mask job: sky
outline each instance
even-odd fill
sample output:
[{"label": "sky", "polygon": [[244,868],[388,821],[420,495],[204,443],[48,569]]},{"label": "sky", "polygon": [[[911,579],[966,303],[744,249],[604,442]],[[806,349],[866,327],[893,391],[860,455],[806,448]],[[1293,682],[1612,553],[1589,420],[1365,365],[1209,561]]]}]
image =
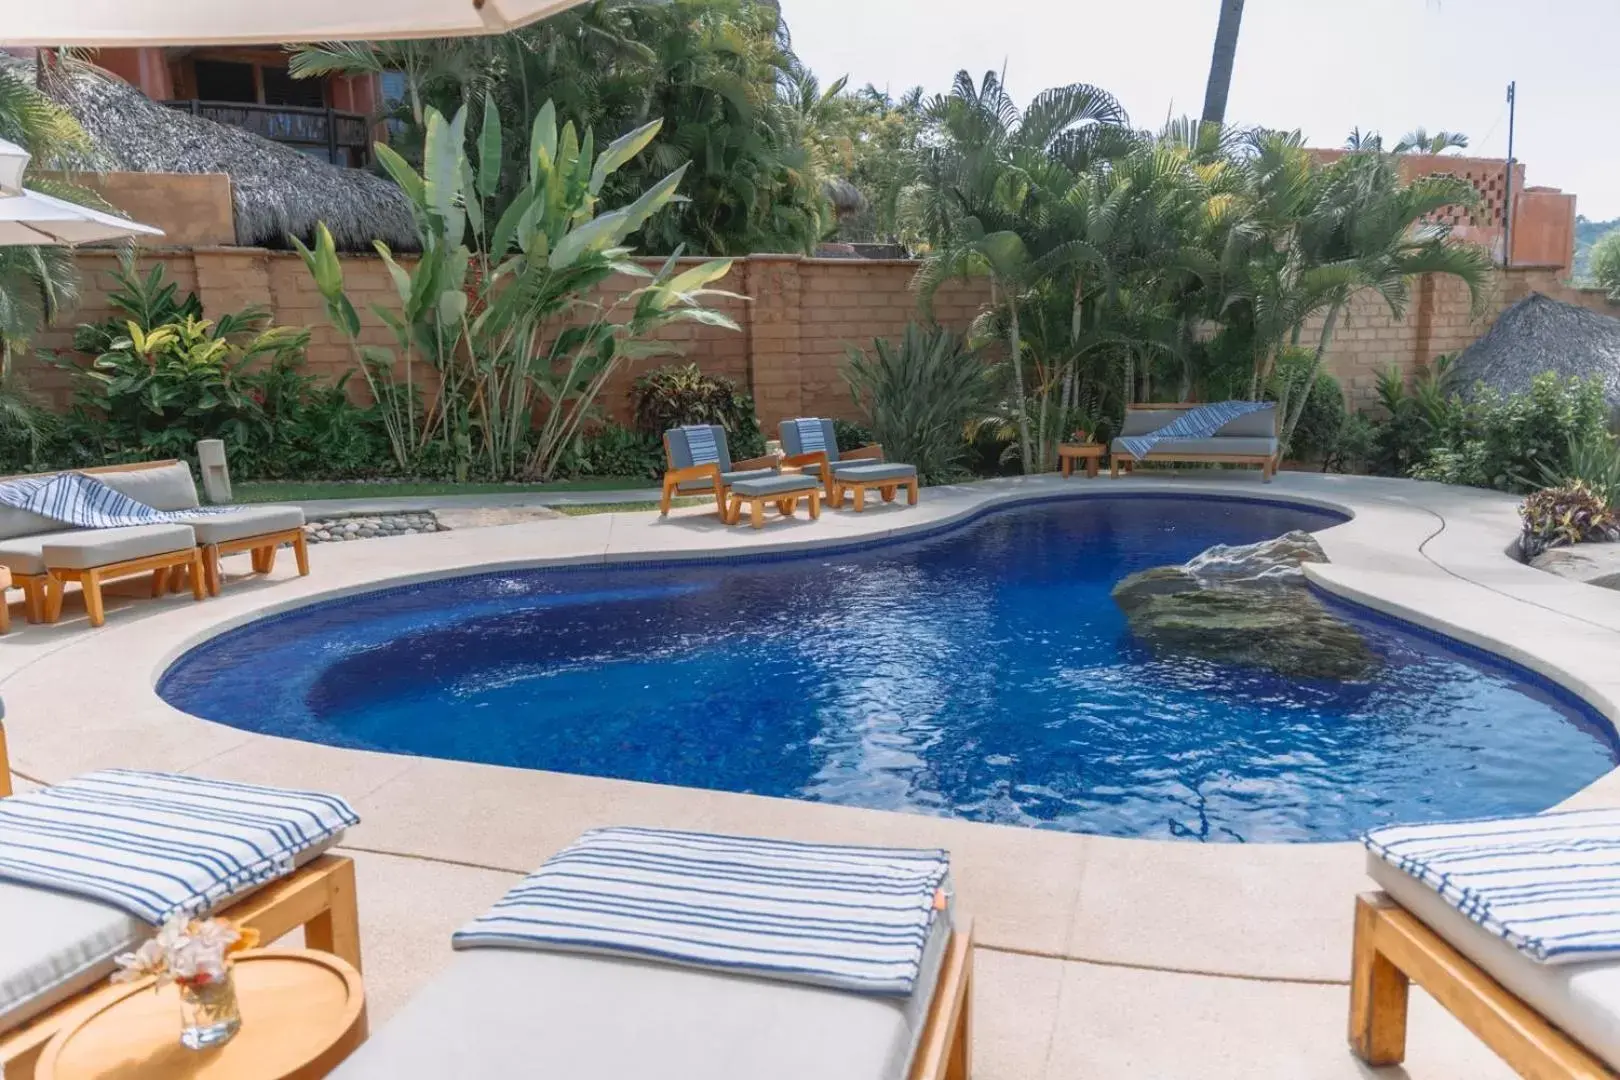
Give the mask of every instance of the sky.
[{"label": "sky", "polygon": [[[1314,146],[1340,146],[1352,127],[1382,132],[1388,145],[1415,127],[1466,133],[1471,156],[1506,157],[1508,133],[1506,85],[1516,79],[1518,104],[1514,154],[1527,167],[1527,183],[1576,193],[1578,213],[1600,220],[1620,217],[1620,139],[1614,136],[1620,109],[1620,72],[1613,61],[1620,38],[1620,0],[1247,0],[1227,116],[1230,123],[1302,130]],[[1021,101],[1050,86],[1089,81],[1120,97],[1135,126],[1157,128],[1167,115],[1200,114],[1220,0],[782,0],[796,52],[827,83],[847,73],[853,87],[871,83],[898,93],[919,84],[931,92],[947,90],[956,71],[1006,70],[1009,89]]]}]

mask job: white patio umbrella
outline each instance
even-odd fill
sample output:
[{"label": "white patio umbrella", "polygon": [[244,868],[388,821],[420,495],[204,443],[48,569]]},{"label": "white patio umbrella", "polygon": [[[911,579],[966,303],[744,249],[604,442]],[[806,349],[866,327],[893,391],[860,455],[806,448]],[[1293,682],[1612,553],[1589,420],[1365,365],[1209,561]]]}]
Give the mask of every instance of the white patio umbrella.
[{"label": "white patio umbrella", "polygon": [[0,195],[19,195],[22,191],[22,177],[31,155],[22,147],[0,138]]},{"label": "white patio umbrella", "polygon": [[49,245],[75,245],[124,239],[139,236],[163,236],[162,230],[29,190],[24,190],[19,195],[0,195],[0,246]]},{"label": "white patio umbrella", "polygon": [[0,22],[0,46],[139,46],[256,44],[442,37],[493,33],[518,27],[574,6],[584,0],[54,0],[4,0],[5,13]]}]

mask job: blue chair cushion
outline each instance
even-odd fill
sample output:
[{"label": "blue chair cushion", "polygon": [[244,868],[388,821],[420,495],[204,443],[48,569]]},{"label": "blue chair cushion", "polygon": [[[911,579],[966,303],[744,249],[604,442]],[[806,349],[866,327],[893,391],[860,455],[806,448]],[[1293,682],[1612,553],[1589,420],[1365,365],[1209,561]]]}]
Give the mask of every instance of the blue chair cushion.
[{"label": "blue chair cushion", "polygon": [[731,485],[733,492],[741,495],[756,496],[784,495],[819,490],[821,484],[813,475],[803,474],[777,474],[755,479],[743,480]]},{"label": "blue chair cushion", "polygon": [[833,469],[834,477],[839,480],[856,481],[907,480],[916,478],[917,472],[916,467],[908,464],[891,463],[855,464],[835,465]]},{"label": "blue chair cushion", "polygon": [[[763,479],[777,476],[778,472],[773,469],[756,469],[721,473],[722,483],[728,487],[740,482]],[[696,491],[713,491],[713,481],[708,478],[681,482],[677,487],[677,492]]]}]

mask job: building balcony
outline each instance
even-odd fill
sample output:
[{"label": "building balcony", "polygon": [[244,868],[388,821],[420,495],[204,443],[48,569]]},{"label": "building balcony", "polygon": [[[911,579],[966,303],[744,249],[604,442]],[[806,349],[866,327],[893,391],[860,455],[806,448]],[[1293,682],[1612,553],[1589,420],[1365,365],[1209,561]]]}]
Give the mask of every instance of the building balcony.
[{"label": "building balcony", "polygon": [[373,121],[365,115],[324,108],[191,99],[163,101],[164,105],[229,126],[241,129],[342,166],[362,166],[369,163]]}]

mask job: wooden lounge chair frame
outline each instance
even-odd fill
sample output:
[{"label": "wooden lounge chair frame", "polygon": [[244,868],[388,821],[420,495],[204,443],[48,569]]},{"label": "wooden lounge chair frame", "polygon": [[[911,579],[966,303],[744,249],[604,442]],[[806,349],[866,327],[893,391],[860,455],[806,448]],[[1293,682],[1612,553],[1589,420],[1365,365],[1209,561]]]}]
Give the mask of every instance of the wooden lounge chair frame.
[{"label": "wooden lounge chair frame", "polygon": [[971,1054],[973,927],[971,918],[960,918],[955,926],[946,951],[923,1033],[914,1058],[908,1080],[969,1080],[971,1071]]},{"label": "wooden lounge chair frame", "polygon": [[[674,466],[674,457],[669,445],[667,431],[662,440],[666,456],[666,470],[663,478],[660,505],[660,516],[667,516],[681,485],[696,480],[706,480],[711,482],[718,513],[723,523],[729,521],[728,497],[731,489],[723,480],[719,466],[715,462],[679,468]],[[778,457],[768,455],[732,463],[729,471],[736,472],[779,468]],[[701,493],[688,491],[687,496]]]},{"label": "wooden lounge chair frame", "polygon": [[47,572],[48,585],[43,622],[54,623],[60,618],[66,583],[73,580],[80,584],[90,623],[93,627],[101,627],[106,620],[101,585],[106,581],[148,572],[153,575],[151,596],[156,597],[164,596],[169,575],[173,571],[185,568],[190,570],[194,600],[201,601],[205,596],[202,548],[192,546],[185,549],[82,569],[50,567]]},{"label": "wooden lounge chair frame", "polygon": [[1405,1056],[1409,984],[1414,981],[1521,1076],[1546,1080],[1616,1080],[1617,1074],[1489,975],[1384,892],[1358,895],[1356,902],[1348,1041],[1356,1056],[1373,1067],[1400,1065]]},{"label": "wooden lounge chair frame", "polygon": [[[1270,483],[1279,465],[1280,450],[1272,455],[1238,454],[1201,454],[1177,452],[1173,449],[1162,450],[1155,448],[1142,460],[1148,462],[1255,465],[1261,466],[1263,482]],[[1184,411],[1204,406],[1205,402],[1184,403],[1144,403],[1127,405],[1127,409],[1133,411]],[[1110,452],[1110,477],[1119,478],[1122,470],[1129,474],[1138,462],[1127,455]],[[1280,437],[1281,410],[1274,410],[1274,437]]]},{"label": "wooden lounge chair frame", "polygon": [[[306,948],[335,954],[361,971],[360,940],[354,865],[351,858],[326,852],[292,872],[216,912],[255,930],[267,944],[302,926]],[[64,1001],[18,1027],[0,1033],[0,1067],[4,1080],[27,1080],[34,1075],[34,1064],[45,1046],[75,1012],[105,992],[120,993],[123,988],[100,986]],[[0,723],[0,798],[11,795],[10,770],[3,727]]]},{"label": "wooden lounge chair frame", "polygon": [[[829,505],[842,509],[845,493],[853,492],[855,511],[864,511],[866,490],[878,489],[884,502],[892,502],[901,488],[907,490],[909,506],[919,502],[919,482],[915,475],[908,479],[852,480],[840,481],[835,477],[829,455],[823,450],[785,457],[783,467],[794,467],[804,470],[813,469],[818,471],[823,479]],[[883,448],[880,444],[872,444],[850,451],[839,451],[838,465],[864,462],[883,463],[885,459]]]}]

